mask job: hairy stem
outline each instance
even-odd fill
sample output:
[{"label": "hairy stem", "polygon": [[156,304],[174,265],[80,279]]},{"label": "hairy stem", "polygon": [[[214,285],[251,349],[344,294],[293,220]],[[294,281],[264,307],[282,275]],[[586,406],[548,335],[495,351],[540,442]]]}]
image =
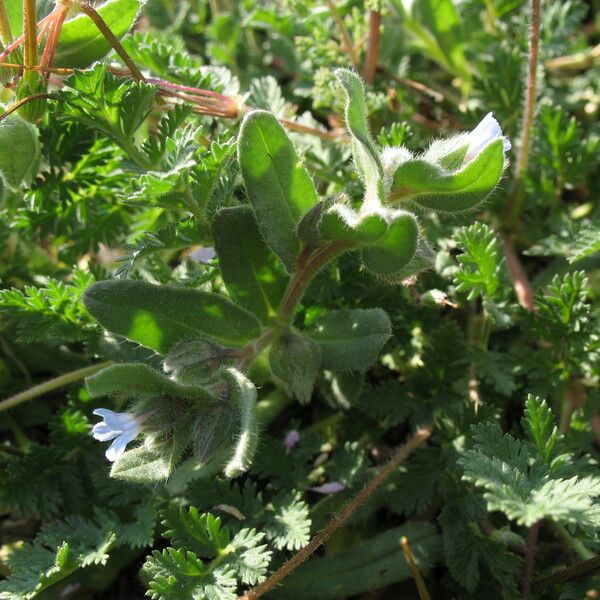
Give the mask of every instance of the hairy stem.
[{"label": "hairy stem", "polygon": [[64,374],[28,389],[10,397],[0,402],[0,412],[6,411],[30,400],[74,382],[81,380],[99,371],[112,364],[114,362],[109,360],[101,363],[86,367]]},{"label": "hairy stem", "polygon": [[281,318],[286,321],[290,321],[296,308],[308,286],[319,269],[328,261],[348,248],[348,244],[344,242],[334,242],[316,251],[305,260],[303,254],[301,264],[289,283],[280,305],[278,313]]},{"label": "hairy stem", "polygon": [[530,527],[528,538],[525,549],[525,560],[523,573],[522,590],[522,596],[523,600],[530,600],[533,570],[534,566],[535,552],[539,533],[540,521],[538,521]]},{"label": "hairy stem", "polygon": [[417,589],[419,594],[420,600],[432,600],[423,577],[413,555],[408,538],[406,536],[402,536],[400,543],[416,583]]},{"label": "hairy stem", "polygon": [[354,68],[358,71],[360,71],[359,59],[355,48],[340,15],[334,0],[326,0],[332,16],[340,32],[342,39],[344,48],[347,53]]},{"label": "hairy stem", "polygon": [[432,431],[432,427],[428,426],[420,429],[402,446],[397,450],[391,458],[354,498],[336,515],[332,518],[326,527],[314,536],[307,545],[283,565],[265,581],[238,598],[238,600],[256,600],[271,590],[287,576],[312,555],[338,528],[344,524],[347,520],[369,497],[408,457],[416,448],[426,442]]},{"label": "hairy stem", "polygon": [[531,0],[531,24],[529,44],[527,80],[521,131],[521,137],[515,165],[513,187],[507,208],[507,217],[505,225],[510,230],[515,229],[519,222],[523,202],[522,191],[522,179],[528,164],[536,104],[537,86],[537,75],[539,52],[540,22],[540,0]]},{"label": "hairy stem", "polygon": [[7,44],[11,42],[13,38],[10,23],[8,17],[4,0],[0,0],[0,42]]},{"label": "hairy stem", "polygon": [[138,81],[146,81],[140,70],[128,54],[120,42],[110,29],[102,17],[90,3],[82,2],[79,6],[80,10],[88,16],[94,23],[129,69],[134,79]]},{"label": "hairy stem", "polygon": [[25,67],[32,67],[36,65],[37,59],[37,39],[36,0],[23,0],[23,16],[24,38],[24,63]]},{"label": "hairy stem", "polygon": [[376,75],[380,41],[380,35],[381,15],[379,11],[371,10],[369,20],[369,31],[368,44],[364,76],[367,83],[372,83]]}]

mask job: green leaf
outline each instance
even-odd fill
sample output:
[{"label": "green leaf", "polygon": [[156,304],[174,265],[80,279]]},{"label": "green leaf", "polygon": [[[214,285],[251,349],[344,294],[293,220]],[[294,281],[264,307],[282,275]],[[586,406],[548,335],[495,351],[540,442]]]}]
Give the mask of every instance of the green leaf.
[{"label": "green leaf", "polygon": [[483,223],[476,223],[468,227],[463,228],[454,236],[464,251],[456,257],[460,264],[460,268],[454,275],[457,290],[466,293],[469,300],[473,300],[479,296],[489,299],[493,299],[499,287],[501,270],[500,265],[501,255],[496,235],[490,227]]},{"label": "green leaf", "polygon": [[[111,51],[112,47],[87,14],[80,14],[64,23],[59,38],[57,50],[52,65],[57,67],[84,68],[99,60]],[[114,36],[118,39],[124,36],[132,27],[143,4],[142,0],[108,0],[95,8]]]},{"label": "green leaf", "polygon": [[273,498],[271,502],[267,507],[267,518],[263,528],[267,537],[277,549],[286,549],[292,551],[298,551],[310,541],[310,530],[311,522],[309,508],[306,502],[300,499],[298,494],[282,493]]},{"label": "green leaf", "polygon": [[277,308],[285,290],[286,278],[276,257],[267,247],[260,233],[253,213],[250,207],[225,208],[217,213],[212,223],[215,248],[219,258],[219,267],[229,294],[234,301],[254,314],[264,323],[271,317],[276,315]]},{"label": "green leaf", "polygon": [[143,446],[139,446],[128,450],[111,466],[110,476],[124,481],[142,484],[153,484],[166,481],[172,471],[173,466],[168,456],[160,452],[146,448]]},{"label": "green leaf", "polygon": [[421,159],[410,159],[402,163],[394,173],[391,190],[391,201],[410,201],[423,208],[441,212],[461,212],[475,208],[491,193],[498,183],[502,175],[505,163],[503,145],[503,139],[499,138],[489,144],[474,158],[459,170],[452,172],[432,162]]},{"label": "green leaf", "polygon": [[525,415],[523,422],[524,429],[526,430],[530,439],[537,449],[542,459],[546,464],[550,464],[555,451],[556,445],[559,439],[559,433],[555,423],[554,416],[546,401],[529,394],[526,400]]},{"label": "green leaf", "polygon": [[164,354],[178,342],[188,337],[203,337],[226,346],[241,346],[260,336],[260,324],[253,315],[222,297],[209,292],[164,286],[155,286],[146,282],[127,280],[111,280],[95,283],[85,292],[84,299],[87,309],[106,329]]},{"label": "green leaf", "polygon": [[324,212],[319,222],[319,231],[321,236],[326,239],[344,241],[354,244],[365,244],[380,239],[388,230],[388,222],[387,215],[389,211],[384,209],[356,211],[344,204],[334,204]]},{"label": "green leaf", "polygon": [[417,45],[429,57],[451,73],[463,79],[463,91],[468,92],[472,78],[471,71],[464,53],[464,44],[465,36],[462,30],[458,13],[452,0],[393,0],[393,4],[403,17],[403,25],[412,35]]},{"label": "green leaf", "polygon": [[194,552],[197,556],[208,557],[217,555],[227,548],[231,538],[229,530],[221,525],[221,519],[209,513],[200,514],[196,508],[192,506],[187,509],[172,506],[168,510],[162,524],[167,528],[162,535],[171,541],[172,545]]},{"label": "green leaf", "polygon": [[297,226],[301,219],[317,202],[317,196],[312,180],[302,165],[289,138],[275,116],[265,111],[254,111],[247,114],[242,123],[238,140],[238,156],[248,197],[256,212],[259,227],[267,243],[281,259],[288,271],[293,271],[300,248],[300,243],[297,233]]},{"label": "green leaf", "polygon": [[383,198],[383,169],[378,151],[370,133],[368,122],[367,108],[363,85],[359,77],[354,73],[346,69],[337,69],[334,74],[345,90],[347,100],[345,110],[346,124],[352,137],[352,147],[355,167],[363,180],[366,190],[365,203],[378,205]]},{"label": "green leaf", "polygon": [[282,380],[289,393],[295,397],[301,404],[309,404],[315,381],[321,365],[321,353],[320,346],[310,338],[290,332],[284,332],[273,341],[269,353],[269,364],[274,375]]},{"label": "green leaf", "polygon": [[419,232],[416,220],[409,212],[400,211],[390,211],[388,217],[388,229],[382,237],[362,250],[362,260],[366,268],[377,275],[386,276],[393,276],[403,271],[411,261],[415,255],[418,245]]},{"label": "green leaf", "polygon": [[384,311],[376,308],[332,311],[312,322],[310,331],[305,332],[321,347],[322,368],[326,370],[338,371],[358,371],[365,370],[376,361],[379,353],[383,346],[392,334],[391,322]]},{"label": "green leaf", "polygon": [[405,535],[410,541],[412,552],[421,572],[426,574],[439,558],[440,539],[435,527],[429,523],[411,523],[376,535],[336,554],[325,558],[312,558],[299,567],[283,581],[281,587],[274,590],[273,597],[287,600],[306,599],[306,589],[319,589],[319,600],[340,599],[409,579],[412,575],[400,544],[400,539]]},{"label": "green leaf", "polygon": [[152,368],[142,363],[134,363],[130,364],[117,364],[109,366],[86,379],[86,387],[92,398],[107,395],[118,395],[126,397],[134,397],[138,399],[168,396],[206,402],[210,404],[215,402],[215,397],[203,388],[196,385],[186,385],[178,383]]},{"label": "green leaf", "polygon": [[560,523],[576,525],[586,530],[599,528],[600,524],[593,502],[600,494],[600,476],[576,476],[564,478],[552,473],[549,466],[543,463],[541,456],[533,460],[526,445],[507,434],[503,436],[499,426],[495,422],[473,426],[474,447],[465,453],[458,463],[464,468],[464,479],[485,490],[484,497],[490,511],[500,510],[510,519],[523,526],[530,526],[542,519],[549,519]]},{"label": "green leaf", "polygon": [[78,71],[64,80],[64,88],[57,93],[59,98],[63,103],[59,119],[79,122],[89,127],[100,131],[130,153],[140,152],[134,147],[132,137],[148,115],[152,107],[156,90],[155,86],[140,82],[135,82],[130,79],[121,79],[116,77],[101,64],[97,64],[87,71]]},{"label": "green leaf", "polygon": [[38,138],[38,131],[36,127],[18,116],[12,115],[0,121],[0,175],[10,187],[17,188],[24,183],[30,183],[37,173],[40,162],[41,148]]}]

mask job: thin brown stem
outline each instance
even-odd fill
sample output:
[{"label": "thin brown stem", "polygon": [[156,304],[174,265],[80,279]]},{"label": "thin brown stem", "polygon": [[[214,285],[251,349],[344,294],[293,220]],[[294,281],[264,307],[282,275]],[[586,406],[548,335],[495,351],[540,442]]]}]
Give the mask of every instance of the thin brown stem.
[{"label": "thin brown stem", "polygon": [[110,29],[102,17],[95,9],[92,5],[86,2],[82,2],[79,6],[80,10],[88,16],[94,23],[123,61],[130,71],[134,79],[138,81],[146,81],[140,70],[128,54],[118,39]]},{"label": "thin brown stem", "polygon": [[[53,12],[54,16],[49,29],[39,67],[46,68],[52,65],[56,51],[61,30],[67,15],[68,7],[63,4],[58,4]],[[49,73],[46,71],[46,77],[49,78]]]},{"label": "thin brown stem", "polygon": [[[36,66],[28,69],[32,71],[37,71],[45,73],[53,73],[61,75],[67,75],[73,73],[74,69],[68,68],[48,67]],[[0,62],[0,68],[8,68],[18,70],[24,69],[22,64],[14,63]]]},{"label": "thin brown stem", "polygon": [[380,35],[381,15],[379,11],[371,10],[369,20],[369,31],[367,52],[364,75],[366,82],[370,84],[373,82],[377,69],[378,58],[380,42]]},{"label": "thin brown stem", "polygon": [[344,49],[347,53],[354,68],[360,72],[360,68],[358,55],[340,15],[334,0],[327,0],[327,5],[328,5],[332,16],[340,32]]},{"label": "thin brown stem", "polygon": [[432,428],[428,426],[420,429],[402,446],[395,452],[391,458],[366,485],[338,514],[333,517],[325,528],[315,535],[307,545],[283,565],[265,581],[238,598],[238,600],[256,600],[271,590],[305,561],[340,527],[345,523],[348,519],[369,497],[408,457],[416,448],[426,442],[432,433]]},{"label": "thin brown stem", "polygon": [[325,131],[282,118],[280,122],[283,126],[292,131],[314,135],[322,139],[329,141],[333,141],[343,139],[343,135],[339,135],[334,132]]},{"label": "thin brown stem", "polygon": [[400,541],[402,549],[404,553],[416,584],[420,599],[423,600],[432,600],[423,577],[413,555],[408,538],[403,536]]},{"label": "thin brown stem", "polygon": [[509,234],[502,234],[504,251],[506,261],[507,269],[511,278],[518,302],[525,309],[529,311],[534,311],[534,291],[522,264],[515,250],[512,236]]},{"label": "thin brown stem", "polygon": [[523,600],[530,600],[532,579],[535,557],[535,552],[539,533],[540,521],[538,521],[530,527],[527,543],[525,549],[525,560],[523,573],[522,590],[522,596]]}]

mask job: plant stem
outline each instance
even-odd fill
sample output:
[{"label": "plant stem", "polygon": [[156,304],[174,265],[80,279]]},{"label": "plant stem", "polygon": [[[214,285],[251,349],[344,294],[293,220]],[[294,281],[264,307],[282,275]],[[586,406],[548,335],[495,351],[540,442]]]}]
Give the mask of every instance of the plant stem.
[{"label": "plant stem", "polygon": [[530,600],[532,578],[535,555],[535,551],[539,532],[540,522],[539,520],[530,527],[529,534],[525,549],[525,561],[523,574],[522,591],[522,596],[523,600]]},{"label": "plant stem", "polygon": [[10,23],[8,17],[4,0],[0,0],[0,42],[7,44],[11,42],[13,38]]},{"label": "plant stem", "polygon": [[334,0],[326,0],[332,16],[341,34],[344,48],[348,55],[355,70],[360,71],[359,61],[357,52],[345,27]]},{"label": "plant stem", "polygon": [[404,553],[415,580],[420,599],[423,600],[432,600],[428,590],[422,575],[414,558],[408,538],[403,535],[400,541],[402,549]]},{"label": "plant stem", "polygon": [[371,10],[369,20],[369,31],[368,44],[364,76],[367,83],[372,83],[374,79],[377,69],[380,40],[380,35],[381,15],[379,11]]},{"label": "plant stem", "polygon": [[523,115],[521,127],[521,137],[515,167],[512,191],[507,208],[507,217],[505,225],[509,230],[513,230],[519,223],[523,200],[522,193],[522,179],[528,164],[536,104],[538,59],[539,54],[540,20],[540,0],[531,0],[531,24],[529,46],[527,81]]},{"label": "plant stem", "polygon": [[8,108],[4,113],[0,114],[0,121],[1,121],[20,108],[26,104],[32,101],[43,98],[52,98],[51,94],[45,93],[37,93],[26,97],[18,101]]},{"label": "plant stem", "polygon": [[579,562],[574,565],[567,567],[534,582],[534,586],[542,590],[547,590],[549,586],[559,583],[562,583],[588,574],[600,568],[600,556],[593,556],[592,558]]},{"label": "plant stem", "polygon": [[137,66],[128,54],[120,42],[110,29],[102,17],[90,3],[86,2],[82,2],[79,6],[80,10],[86,14],[94,23],[123,61],[130,71],[134,79],[138,81],[145,81],[145,78]]},{"label": "plant stem", "polygon": [[515,250],[512,234],[502,233],[503,242],[503,246],[507,269],[511,278],[517,299],[520,305],[525,309],[529,311],[534,311],[534,291],[522,264]]},{"label": "plant stem", "polygon": [[238,598],[238,600],[256,600],[271,590],[281,581],[314,553],[370,496],[408,457],[413,451],[430,437],[432,430],[431,426],[427,426],[420,429],[402,446],[397,450],[391,458],[354,498],[336,515],[332,518],[326,527],[314,536],[307,545],[283,565],[265,581]]},{"label": "plant stem", "polygon": [[103,369],[114,362],[109,360],[98,364],[86,367],[64,374],[28,389],[10,397],[0,402],[0,412],[3,412],[46,393],[87,377]]},{"label": "plant stem", "polygon": [[32,67],[36,65],[37,59],[37,37],[36,0],[23,0],[23,15],[24,37],[24,63],[25,67]]},{"label": "plant stem", "polygon": [[278,312],[279,316],[285,321],[289,322],[293,316],[294,311],[315,274],[326,262],[338,254],[349,248],[347,242],[334,242],[322,248],[312,254],[295,274],[289,283],[280,305]]}]

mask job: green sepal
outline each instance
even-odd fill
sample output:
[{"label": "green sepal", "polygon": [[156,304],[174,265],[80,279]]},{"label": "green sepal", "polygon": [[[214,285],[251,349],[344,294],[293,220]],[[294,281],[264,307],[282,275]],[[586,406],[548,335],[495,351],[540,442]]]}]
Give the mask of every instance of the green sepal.
[{"label": "green sepal", "polygon": [[259,231],[253,211],[248,205],[221,209],[215,216],[212,226],[215,249],[219,258],[219,268],[229,294],[234,301],[256,315],[264,324],[270,316],[274,316],[287,284],[287,278],[279,261],[266,245]]},{"label": "green sepal", "polygon": [[[42,94],[48,92],[48,86],[45,77],[39,72],[26,70],[18,81],[16,88],[16,98],[20,101],[36,94]],[[20,116],[27,121],[34,123],[38,121],[45,113],[47,101],[46,97],[41,97],[28,102],[21,106],[17,111]]]},{"label": "green sepal", "polygon": [[322,369],[333,371],[363,371],[370,367],[377,359],[379,353],[392,334],[392,325],[386,312],[378,308],[331,311],[318,318],[305,333],[313,339],[321,349]]},{"label": "green sepal", "polygon": [[248,197],[255,210],[259,228],[269,246],[280,258],[289,272],[294,270],[301,244],[297,232],[297,226],[301,219],[318,201],[314,185],[307,171],[302,165],[286,132],[272,113],[257,110],[247,114],[241,125],[238,141],[238,157]]},{"label": "green sepal", "polygon": [[294,396],[301,404],[309,404],[315,381],[321,365],[321,351],[319,346],[314,340],[290,331],[286,331],[279,335],[272,343],[269,353],[269,364],[274,375],[282,381],[289,394]]},{"label": "green sepal", "polygon": [[[62,27],[54,60],[53,65],[57,67],[84,68],[101,59],[111,51],[112,47],[101,32],[87,15],[80,14],[66,21]],[[122,38],[132,27],[144,3],[139,0],[109,0],[95,8],[117,39]]]},{"label": "green sepal", "polygon": [[224,471],[225,476],[229,478],[237,477],[248,469],[254,457],[258,443],[258,425],[256,411],[257,392],[253,383],[239,371],[233,367],[221,371],[221,376],[229,385],[229,402],[232,408],[239,416],[239,430],[233,453],[225,466]]},{"label": "green sepal", "polygon": [[474,158],[459,170],[451,172],[434,163],[421,159],[408,160],[399,166],[393,178],[390,201],[410,201],[423,208],[443,212],[460,212],[472,209],[482,202],[493,190],[498,183],[503,173],[505,162],[503,144],[503,139],[499,138],[489,144]]},{"label": "green sepal", "polygon": [[392,276],[405,269],[416,253],[418,245],[419,231],[416,219],[410,213],[403,211],[391,211],[386,215],[390,221],[387,230],[382,237],[362,250],[362,262],[368,270],[380,276]]},{"label": "green sepal", "polygon": [[11,115],[0,122],[0,171],[7,185],[12,188],[18,188],[21,184],[30,182],[36,174],[39,166],[41,154],[41,148],[38,138],[38,131],[36,127],[16,115]]},{"label": "green sepal", "polygon": [[145,282],[129,280],[108,280],[94,284],[84,292],[84,302],[90,313],[108,330],[153,349],[161,354],[166,354],[177,342],[189,337],[202,337],[223,345],[235,347],[244,345],[260,335],[260,323],[252,314],[219,295],[203,291],[165,286],[156,286]]},{"label": "green sepal", "polygon": [[355,167],[364,182],[366,190],[366,200],[381,201],[383,197],[383,169],[378,151],[372,138],[369,130],[366,100],[362,81],[355,73],[346,69],[336,69],[334,74],[343,87],[347,98],[345,109],[346,124],[352,137],[352,147]]}]

